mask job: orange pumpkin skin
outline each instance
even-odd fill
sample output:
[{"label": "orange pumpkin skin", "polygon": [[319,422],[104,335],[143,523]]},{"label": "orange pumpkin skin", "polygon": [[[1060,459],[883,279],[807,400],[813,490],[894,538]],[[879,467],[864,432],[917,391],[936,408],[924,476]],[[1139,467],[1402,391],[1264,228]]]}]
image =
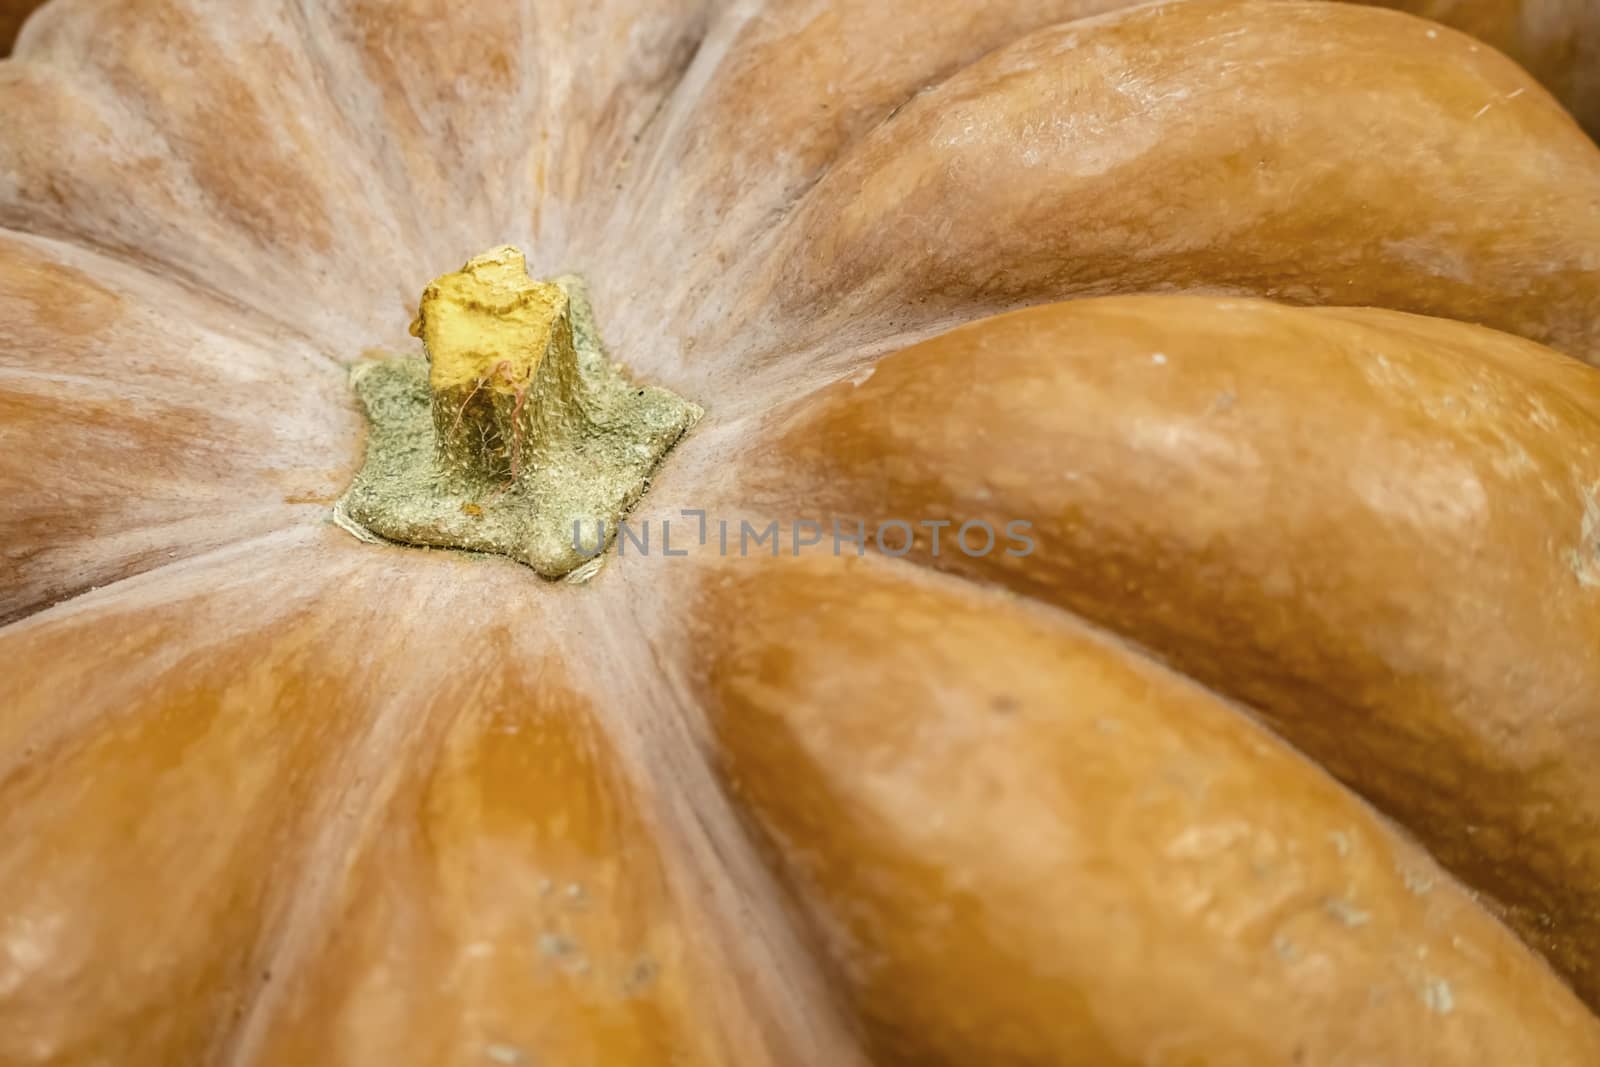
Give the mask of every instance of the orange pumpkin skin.
[{"label": "orange pumpkin skin", "polygon": [[[18,58],[0,65],[0,679],[0,1064],[885,1064],[1587,1064],[1600,1062],[1600,793],[1600,643],[1600,150],[1528,73],[1471,38],[1400,12],[1293,0],[1190,0],[1123,11],[1079,3],[714,5],[696,0],[277,5],[59,0],[30,21]],[[708,409],[636,509],[657,551],[615,552],[587,584],[549,583],[507,560],[358,542],[327,522],[363,451],[347,368],[374,350],[414,351],[406,328],[425,280],[507,240],[547,273],[584,272],[614,354]],[[740,526],[1028,521],[1030,555],[880,547],[739,552]],[[1441,9],[1528,28],[1559,7]],[[1593,41],[1590,15],[1570,9],[1570,41]]]},{"label": "orange pumpkin skin", "polygon": [[[1600,100],[1595,71],[1600,69],[1600,13],[1584,0],[1362,0],[1422,16],[1467,33],[1505,53],[1541,80],[1590,131],[1600,129]],[[1028,11],[1005,11],[1000,18],[984,7],[972,6],[964,12],[942,12],[941,25],[930,37],[945,40],[964,39],[966,55],[978,55],[984,46],[1002,44],[1031,27],[1113,11],[1128,5],[1127,0],[1057,0]],[[870,34],[842,34],[839,27],[873,11],[850,11],[838,4],[801,34],[826,46],[810,56],[848,70],[858,58],[851,47],[869,46]],[[43,0],[0,0],[0,58],[7,54],[27,17]],[[963,18],[960,35],[951,34],[951,14]],[[759,66],[752,64],[751,75],[761,77]]]},{"label": "orange pumpkin skin", "polygon": [[1470,34],[1515,59],[1556,95],[1592,134],[1600,133],[1600,10],[1585,0],[1374,0],[1380,4],[1432,19]]}]

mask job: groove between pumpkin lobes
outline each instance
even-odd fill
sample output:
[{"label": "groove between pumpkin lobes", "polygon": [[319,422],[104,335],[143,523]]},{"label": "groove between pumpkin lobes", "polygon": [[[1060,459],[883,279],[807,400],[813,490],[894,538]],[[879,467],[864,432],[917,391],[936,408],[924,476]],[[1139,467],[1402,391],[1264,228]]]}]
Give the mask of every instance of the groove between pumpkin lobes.
[{"label": "groove between pumpkin lobes", "polygon": [[361,539],[496,553],[525,563],[546,578],[588,579],[595,572],[619,522],[647,488],[651,472],[704,411],[662,387],[637,384],[604,354],[585,282],[569,274],[544,283],[530,279],[522,252],[506,245],[473,258],[460,270],[437,279],[425,289],[411,333],[423,340],[426,359],[403,355],[357,364],[350,380],[369,423],[364,465],[333,511],[332,521]]}]

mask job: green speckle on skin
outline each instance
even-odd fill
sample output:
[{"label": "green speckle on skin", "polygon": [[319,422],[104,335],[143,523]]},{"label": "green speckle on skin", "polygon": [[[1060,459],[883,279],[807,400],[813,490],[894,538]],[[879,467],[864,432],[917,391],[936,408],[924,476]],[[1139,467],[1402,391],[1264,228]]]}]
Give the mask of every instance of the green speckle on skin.
[{"label": "green speckle on skin", "polygon": [[[562,578],[581,568],[584,578],[592,574],[601,528],[609,545],[620,521],[647,488],[651,472],[702,414],[702,409],[665,389],[636,383],[604,356],[584,283],[568,276],[553,281],[568,296],[562,327],[570,326],[571,346],[538,362],[533,378],[511,396],[486,377],[477,389],[460,386],[436,393],[430,384],[430,361],[412,355],[360,363],[350,380],[370,423],[365,463],[334,512],[334,521],[364,539],[501,554],[524,563],[546,578]],[[440,429],[460,428],[463,413],[483,427],[484,453],[477,462],[462,462],[458,446],[449,456],[440,444]],[[515,442],[516,462],[508,467],[507,454]]]},{"label": "green speckle on skin", "polygon": [[566,935],[557,933],[543,933],[538,940],[538,947],[541,955],[552,958],[566,957],[575,954],[578,949],[576,942]]},{"label": "green speckle on skin", "polygon": [[654,984],[659,973],[659,967],[654,960],[647,957],[641,957],[628,972],[623,984],[623,993],[629,997],[638,996]]}]

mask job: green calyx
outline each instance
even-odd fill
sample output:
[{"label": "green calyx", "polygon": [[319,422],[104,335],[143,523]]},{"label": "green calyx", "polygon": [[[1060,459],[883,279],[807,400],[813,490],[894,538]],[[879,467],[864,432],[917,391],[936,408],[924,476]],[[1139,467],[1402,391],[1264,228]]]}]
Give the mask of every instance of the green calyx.
[{"label": "green calyx", "polygon": [[504,247],[474,258],[461,271],[439,278],[425,291],[413,332],[422,338],[428,358],[401,356],[364,362],[353,369],[350,380],[370,423],[365,463],[334,512],[334,521],[360,538],[495,553],[524,562],[544,577],[582,579],[592,574],[623,517],[648,486],[650,473],[702,414],[701,408],[661,387],[638,385],[604,355],[584,282],[571,275],[542,283],[528,278],[520,252]]}]

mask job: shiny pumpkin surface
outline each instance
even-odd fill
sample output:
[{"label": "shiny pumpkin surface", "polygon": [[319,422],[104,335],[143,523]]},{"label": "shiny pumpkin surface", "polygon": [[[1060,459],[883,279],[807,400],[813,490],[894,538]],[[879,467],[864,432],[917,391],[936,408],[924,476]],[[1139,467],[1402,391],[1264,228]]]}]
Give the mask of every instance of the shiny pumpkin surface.
[{"label": "shiny pumpkin surface", "polygon": [[[0,71],[0,746],[0,1064],[295,1064],[1586,1065],[1600,1057],[1600,371],[1600,150],[1568,112],[1593,123],[1596,9],[1559,0],[1404,4],[1478,36],[1392,10],[1312,0],[885,2],[200,3],[54,0]],[[505,559],[358,542],[327,520],[363,453],[347,368],[377,352],[416,350],[405,330],[427,279],[509,241],[545,274],[584,273],[614,356],[707,409],[635,510],[656,551],[615,551],[587,584],[552,583]],[[916,528],[912,547],[793,543],[799,521]],[[1027,522],[1033,551],[967,553],[952,537],[965,522]],[[784,541],[740,552],[739,531],[773,523]],[[919,531],[950,521],[941,553]]]}]

